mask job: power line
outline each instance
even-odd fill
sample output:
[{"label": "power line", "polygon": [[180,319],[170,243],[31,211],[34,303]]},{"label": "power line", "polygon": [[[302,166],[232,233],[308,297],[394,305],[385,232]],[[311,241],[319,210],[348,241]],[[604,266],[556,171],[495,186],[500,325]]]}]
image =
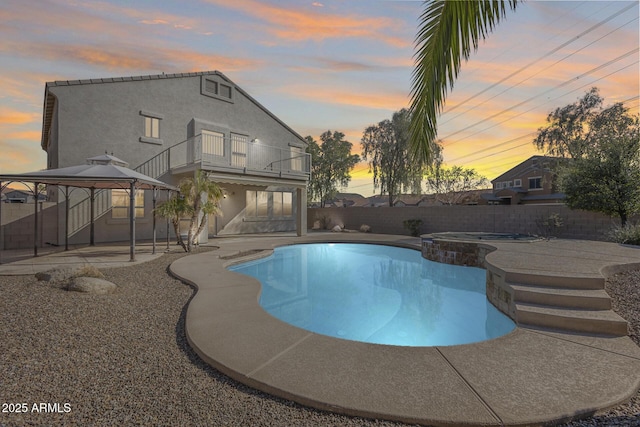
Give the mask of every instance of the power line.
[{"label": "power line", "polygon": [[[511,106],[499,112],[454,132],[441,139],[445,139],[452,136],[474,127],[486,121],[492,119],[523,105],[552,91],[565,86],[578,80],[592,73],[608,66],[640,51],[639,47],[632,50],[624,54],[586,72],[579,75],[543,92]],[[460,140],[447,144],[449,146],[460,141]]]},{"label": "power line", "polygon": [[448,110],[446,113],[450,112],[469,101],[477,97],[507,80],[547,57],[553,54],[577,40],[581,37],[603,25],[636,5],[636,3],[633,3],[604,19],[571,39],[553,49],[542,56],[529,63],[512,73],[481,91],[470,97]]},{"label": "power line", "polygon": [[[494,124],[486,128],[480,130],[447,144],[447,148],[452,145],[465,139],[469,138],[492,128],[500,125],[508,121],[512,120],[537,108],[550,102],[563,97],[578,90],[583,89],[584,87],[593,85],[596,82],[608,77],[612,75],[620,72],[630,67],[639,63],[639,60],[634,62],[597,79],[593,80],[588,83],[577,88],[573,89],[558,96],[553,99],[550,99],[544,102],[519,113],[504,120],[500,122]],[[574,81],[572,79],[570,82]]]},{"label": "power line", "polygon": [[[542,69],[526,78],[506,88],[500,92],[467,110],[441,123],[444,124],[461,116],[485,104],[489,101],[503,94],[527,81],[545,71],[551,68],[583,50],[589,47],[622,28],[630,23],[639,19],[638,17],[637,17],[630,20],[618,27],[588,44],[578,49],[558,60],[544,69]],[[477,94],[478,95],[494,87],[505,80],[505,78],[499,82],[490,86],[490,87]],[[512,76],[520,72],[523,68],[511,75]],[[526,69],[528,66],[525,66]],[[472,99],[473,97],[468,99]]]},{"label": "power line", "polygon": [[[473,153],[458,157],[454,159],[447,161],[447,163],[451,163],[465,158],[474,156],[480,153],[486,152],[494,149],[498,147],[507,145],[525,138],[533,137],[539,133],[536,131],[505,141],[483,149]],[[476,161],[480,160],[497,155],[502,154],[508,151],[525,146],[531,143],[531,141],[517,145],[513,147],[493,153],[472,160]],[[620,102],[624,104],[640,99],[640,94]]]}]

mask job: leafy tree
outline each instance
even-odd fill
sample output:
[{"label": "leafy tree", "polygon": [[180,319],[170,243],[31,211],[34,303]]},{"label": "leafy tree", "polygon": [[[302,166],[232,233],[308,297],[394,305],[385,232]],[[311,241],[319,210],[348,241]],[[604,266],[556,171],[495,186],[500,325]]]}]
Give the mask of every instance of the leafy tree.
[{"label": "leafy tree", "polygon": [[436,151],[437,118],[444,104],[448,88],[452,88],[459,72],[462,58],[468,60],[472,48],[477,51],[480,38],[484,39],[488,34],[506,14],[506,4],[514,11],[519,0],[448,1],[444,0],[424,1],[425,9],[421,15],[416,41],[415,67],[412,76],[411,101],[411,153],[417,161],[430,165],[434,162]]},{"label": "leafy tree", "polygon": [[482,187],[488,185],[488,180],[474,169],[470,168],[464,168],[460,166],[453,166],[449,168],[442,167],[439,163],[435,167],[425,175],[427,187],[436,193],[436,200],[444,204],[453,205],[458,203],[471,191]]},{"label": "leafy tree", "polygon": [[393,206],[394,195],[400,194],[404,190],[410,189],[412,193],[421,194],[421,183],[423,172],[423,166],[409,162],[409,132],[410,114],[406,108],[394,113],[391,120],[383,120],[376,125],[370,126],[365,130],[361,142],[363,159],[369,162],[369,171],[373,172],[374,188],[380,187],[382,194],[388,193],[389,206]]},{"label": "leafy tree", "polygon": [[[204,229],[208,215],[219,213],[218,201],[223,197],[223,191],[217,184],[210,180],[207,172],[198,169],[193,177],[185,178],[178,185],[179,193],[157,207],[156,211],[160,216],[170,218],[176,234],[178,242],[186,252],[190,252],[196,244],[197,238]],[[180,220],[186,216],[190,220],[186,244],[182,238],[179,228]]]},{"label": "leafy tree", "polygon": [[622,228],[626,225],[629,217],[640,211],[640,116],[631,116],[620,102],[591,117],[586,124],[588,129],[589,137],[586,142],[583,154],[569,163],[560,173],[560,186],[567,196],[567,205],[574,209],[581,209],[619,216]]},{"label": "leafy tree", "polygon": [[351,178],[349,173],[360,160],[358,155],[351,154],[352,143],[344,140],[345,135],[339,131],[332,132],[329,130],[320,135],[321,142],[320,146],[310,135],[305,138],[308,141],[307,152],[311,154],[312,162],[311,177],[308,186],[308,196],[309,200],[318,199],[321,204],[321,208],[325,206],[326,201],[335,196],[338,186],[347,186]]},{"label": "leafy tree", "polygon": [[589,150],[594,129],[589,125],[600,115],[603,98],[599,96],[598,89],[594,87],[575,103],[557,109],[548,115],[547,120],[548,126],[538,129],[538,135],[534,141],[534,145],[540,150],[544,150],[550,155],[563,157],[580,158],[584,157]]}]

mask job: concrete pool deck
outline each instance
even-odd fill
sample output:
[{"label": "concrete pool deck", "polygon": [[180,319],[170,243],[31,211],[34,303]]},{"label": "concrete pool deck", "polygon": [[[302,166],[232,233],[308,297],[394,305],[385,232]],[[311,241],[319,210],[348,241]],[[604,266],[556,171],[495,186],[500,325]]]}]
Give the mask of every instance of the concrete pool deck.
[{"label": "concrete pool deck", "polygon": [[[226,238],[214,240],[219,250],[181,258],[171,265],[171,273],[199,288],[187,310],[186,331],[189,343],[203,360],[236,380],[271,394],[318,408],[346,414],[432,425],[535,425],[583,417],[616,405],[632,397],[640,386],[640,349],[629,337],[608,337],[520,327],[513,332],[497,339],[469,345],[430,347],[395,347],[342,340],[316,334],[288,325],[267,314],[257,303],[261,285],[255,279],[228,271],[227,265],[264,256],[276,246],[298,243],[343,241],[396,244],[420,249],[420,239],[403,236],[375,235],[356,233],[319,233],[301,237]],[[603,242],[553,240],[538,242],[483,242],[497,248],[485,259],[500,270],[523,274],[600,279],[604,270],[608,274],[633,266],[640,267],[640,249]]]}]

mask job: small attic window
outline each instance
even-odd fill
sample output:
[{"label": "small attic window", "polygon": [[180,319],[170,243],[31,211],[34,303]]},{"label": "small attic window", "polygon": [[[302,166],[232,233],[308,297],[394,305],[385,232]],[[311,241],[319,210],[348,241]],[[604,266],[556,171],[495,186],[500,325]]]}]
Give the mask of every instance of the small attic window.
[{"label": "small attic window", "polygon": [[229,102],[233,102],[233,88],[232,86],[221,81],[215,76],[202,76],[201,91],[202,95],[208,96]]}]

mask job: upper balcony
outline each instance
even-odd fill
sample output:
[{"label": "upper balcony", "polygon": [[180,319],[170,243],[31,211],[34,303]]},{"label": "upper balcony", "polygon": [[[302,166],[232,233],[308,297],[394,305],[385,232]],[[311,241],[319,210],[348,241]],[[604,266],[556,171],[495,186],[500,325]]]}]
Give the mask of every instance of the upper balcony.
[{"label": "upper balcony", "polygon": [[275,176],[298,180],[308,180],[311,166],[311,156],[301,148],[295,147],[283,148],[266,145],[258,140],[250,141],[246,137],[233,135],[229,138],[219,134],[204,132],[169,148],[168,153],[168,164],[172,173],[179,173],[183,171],[197,169],[260,176]]}]

